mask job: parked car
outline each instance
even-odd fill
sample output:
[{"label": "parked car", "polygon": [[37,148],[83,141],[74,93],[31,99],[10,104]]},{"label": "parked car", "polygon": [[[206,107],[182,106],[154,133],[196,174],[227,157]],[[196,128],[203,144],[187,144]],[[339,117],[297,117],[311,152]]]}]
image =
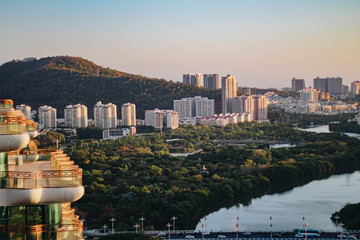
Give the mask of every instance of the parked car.
[{"label": "parked car", "polygon": [[251,236],[252,235],[251,232],[245,232],[241,235],[246,236]]},{"label": "parked car", "polygon": [[194,236],[192,235],[186,235],[185,238],[188,239],[194,239]]},{"label": "parked car", "polygon": [[226,238],[226,236],[225,235],[221,235],[221,234],[216,237],[221,238]]}]

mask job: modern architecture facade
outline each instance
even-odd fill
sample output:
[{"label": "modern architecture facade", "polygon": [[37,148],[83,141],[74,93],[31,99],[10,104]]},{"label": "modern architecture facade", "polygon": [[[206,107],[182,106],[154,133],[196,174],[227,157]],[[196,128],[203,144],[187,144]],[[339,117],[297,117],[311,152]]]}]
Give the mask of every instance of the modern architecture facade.
[{"label": "modern architecture facade", "polygon": [[318,77],[314,79],[314,89],[318,89],[327,93],[329,93],[332,95],[340,95],[342,94],[343,86],[343,79],[339,77],[335,78],[320,78]]},{"label": "modern architecture facade", "polygon": [[116,128],[117,124],[117,108],[115,104],[110,103],[106,104],[102,104],[101,100],[100,102],[99,100],[94,107],[94,123],[95,127],[98,127],[103,129],[112,128]]},{"label": "modern architecture facade", "polygon": [[209,99],[206,97],[196,96],[192,98],[183,98],[180,100],[174,100],[174,111],[179,113],[179,116],[182,120],[182,118],[193,117],[205,117],[214,115],[215,111],[215,100],[213,99]]},{"label": "modern architecture facade", "polygon": [[219,75],[217,74],[204,74],[203,77],[203,84],[204,88],[213,89],[218,89],[219,87]]},{"label": "modern architecture facade", "polygon": [[203,74],[183,74],[183,83],[185,84],[189,84],[194,85],[198,87],[203,87]]},{"label": "modern architecture facade", "polygon": [[126,103],[121,106],[122,121],[122,125],[125,126],[136,126],[136,108],[135,104],[130,103]]},{"label": "modern architecture facade", "polygon": [[267,99],[264,95],[252,95],[250,96],[239,96],[232,99],[231,102],[233,113],[243,114],[246,113],[247,115],[247,120],[252,121],[256,120],[257,121],[264,121],[268,120],[268,113],[267,108],[269,103]]},{"label": "modern architecture facade", "polygon": [[153,110],[146,110],[145,113],[145,125],[147,126],[151,126],[155,128],[156,129],[162,129],[163,127],[163,112],[160,110],[156,108]]},{"label": "modern architecture facade", "polygon": [[146,110],[145,113],[145,125],[154,127],[155,129],[159,129],[168,128],[175,129],[179,127],[179,116],[178,112],[171,110],[160,110],[156,108],[153,110]]},{"label": "modern architecture facade", "polygon": [[56,109],[46,105],[42,106],[40,106],[38,110],[38,117],[40,126],[38,127],[41,129],[45,129],[56,128],[57,126],[57,111]]},{"label": "modern architecture facade", "polygon": [[194,107],[193,101],[194,103],[193,98],[183,98],[180,100],[174,100],[174,111],[178,112],[181,119],[184,118],[193,117],[195,113],[193,110],[195,106]]},{"label": "modern architecture facade", "polygon": [[16,105],[16,110],[19,110],[23,112],[23,113],[27,119],[31,119],[31,107],[24,104],[20,104],[22,105]]},{"label": "modern architecture facade", "polygon": [[351,83],[351,92],[355,94],[356,95],[360,93],[360,81],[355,81]]},{"label": "modern architecture facade", "polygon": [[294,78],[292,79],[291,90],[294,91],[299,91],[305,89],[305,83],[304,79],[298,79]]},{"label": "modern architecture facade", "polygon": [[222,111],[224,114],[228,113],[232,113],[231,104],[231,99],[232,99],[237,96],[237,84],[236,80],[234,76],[226,75],[228,76],[222,77]]},{"label": "modern architecture facade", "polygon": [[104,129],[103,132],[103,139],[118,139],[123,137],[127,135],[136,135],[136,127],[131,126],[133,127],[118,129]]},{"label": "modern architecture facade", "polygon": [[0,170],[1,176],[0,197],[0,239],[16,240],[41,239],[66,240],[83,240],[83,224],[75,214],[70,204],[83,196],[84,190],[82,183],[82,169],[78,168],[62,150],[38,149],[32,139],[37,136],[36,124],[31,120],[27,119],[21,111],[14,110],[12,100],[4,99],[0,101],[0,113],[1,117],[0,128]]},{"label": "modern architecture facade", "polygon": [[66,106],[64,110],[64,114],[65,126],[75,128],[86,128],[88,125],[88,110],[86,106],[81,104],[78,104],[74,105],[70,105]]},{"label": "modern architecture facade", "polygon": [[163,124],[165,128],[175,129],[179,127],[179,116],[178,112],[171,110],[162,110],[163,114],[163,119],[164,123]]}]

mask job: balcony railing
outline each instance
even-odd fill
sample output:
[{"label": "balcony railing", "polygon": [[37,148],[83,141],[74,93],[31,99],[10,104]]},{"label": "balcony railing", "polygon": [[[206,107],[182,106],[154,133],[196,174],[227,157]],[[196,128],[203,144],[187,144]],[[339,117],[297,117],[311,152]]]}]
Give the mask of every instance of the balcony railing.
[{"label": "balcony railing", "polygon": [[82,169],[77,168],[73,170],[52,170],[37,172],[38,171],[28,172],[6,171],[0,171],[0,188],[21,189],[51,188],[72,187],[77,187],[82,185]]}]

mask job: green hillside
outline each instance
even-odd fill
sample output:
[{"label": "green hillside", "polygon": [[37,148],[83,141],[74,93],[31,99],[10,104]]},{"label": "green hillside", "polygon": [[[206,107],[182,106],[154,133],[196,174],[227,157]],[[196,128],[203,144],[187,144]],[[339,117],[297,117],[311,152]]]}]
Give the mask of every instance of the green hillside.
[{"label": "green hillside", "polygon": [[93,118],[93,107],[98,100],[104,103],[112,102],[118,106],[118,112],[119,118],[121,113],[120,108],[122,104],[128,102],[135,103],[137,108],[137,118],[143,118],[145,110],[157,108],[162,109],[173,109],[173,100],[183,97],[203,96],[215,99],[216,105],[216,111],[219,112],[221,107],[221,94],[220,90],[211,90],[160,79],[156,79],[122,72],[115,70],[101,67],[90,61],[79,57],[59,56],[61,57],[49,57],[29,62],[17,61],[11,61],[0,66],[0,97],[13,99],[15,104],[25,104],[30,106],[35,109],[42,105],[48,105],[54,107],[58,110],[58,117],[63,117],[63,111],[66,105],[80,103],[88,106],[89,118]]}]

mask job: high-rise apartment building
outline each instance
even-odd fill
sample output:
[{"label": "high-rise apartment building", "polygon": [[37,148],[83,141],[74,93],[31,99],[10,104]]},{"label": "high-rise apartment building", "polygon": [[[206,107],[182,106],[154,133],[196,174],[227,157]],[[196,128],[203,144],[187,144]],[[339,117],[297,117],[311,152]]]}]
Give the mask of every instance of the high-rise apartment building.
[{"label": "high-rise apartment building", "polygon": [[194,85],[199,87],[203,87],[204,86],[203,83],[203,74],[183,74],[183,83],[185,84],[189,84]]},{"label": "high-rise apartment building", "polygon": [[57,127],[57,111],[56,109],[46,105],[42,106],[40,106],[38,110],[38,117],[40,126],[40,129],[44,129],[55,128]]},{"label": "high-rise apartment building", "polygon": [[22,111],[27,119],[31,119],[31,107],[23,104],[19,105],[16,105],[16,110],[18,110]]},{"label": "high-rise apartment building", "polygon": [[172,129],[175,129],[179,127],[179,116],[178,112],[171,110],[162,110],[163,114],[164,127]]},{"label": "high-rise apartment building", "polygon": [[151,126],[155,128],[156,129],[162,129],[163,127],[163,112],[160,110],[156,108],[153,110],[146,110],[145,113],[145,125],[147,126]]},{"label": "high-rise apartment building", "polygon": [[136,108],[135,104],[130,103],[126,103],[121,106],[122,121],[122,125],[125,126],[136,126]]},{"label": "high-rise apartment building", "polygon": [[178,112],[180,118],[185,118],[192,117],[195,115],[195,111],[193,110],[195,107],[193,103],[193,98],[183,98],[180,100],[174,100],[174,111]]},{"label": "high-rise apartment building", "polygon": [[305,89],[305,83],[304,79],[299,79],[293,78],[292,81],[291,90],[294,91],[299,91]]},{"label": "high-rise apartment building", "polygon": [[342,93],[343,95],[347,95],[349,92],[349,87],[347,85],[343,85],[342,88]]},{"label": "high-rise apartment building", "polygon": [[88,110],[86,106],[81,104],[77,104],[75,105],[69,105],[65,107],[64,112],[65,126],[75,128],[86,128],[88,125]]},{"label": "high-rise apartment building", "polygon": [[225,113],[230,113],[232,112],[231,105],[231,99],[237,96],[237,84],[236,80],[234,76],[226,75],[228,76],[222,77],[222,111],[225,115]]},{"label": "high-rise apartment building", "polygon": [[307,104],[309,102],[314,102],[319,101],[319,96],[320,90],[316,89],[308,88],[306,89],[300,90],[300,102],[303,104]]},{"label": "high-rise apartment building", "polygon": [[356,95],[360,93],[360,81],[355,81],[351,83],[351,92],[355,94]]},{"label": "high-rise apartment building", "polygon": [[219,87],[219,75],[217,74],[204,74],[203,77],[203,82],[204,88],[213,89],[218,89]]},{"label": "high-rise apartment building", "polygon": [[255,110],[254,116],[254,120],[263,121],[268,120],[268,106],[269,102],[267,98],[263,95],[256,95],[252,98],[254,98]]},{"label": "high-rise apartment building", "polygon": [[101,100],[94,105],[94,122],[95,126],[103,129],[112,128],[116,128],[117,124],[117,108],[115,104],[110,103],[106,104],[102,104]]},{"label": "high-rise apartment building", "polygon": [[204,117],[213,116],[215,112],[215,100],[213,99],[209,99],[206,97],[196,96],[193,98],[183,98],[180,100],[174,100],[174,111],[178,112],[180,118],[193,117]]},{"label": "high-rise apartment building", "polygon": [[82,169],[78,168],[62,150],[38,150],[33,140],[37,135],[36,124],[31,120],[27,119],[21,111],[14,110],[12,100],[0,100],[0,114],[4,127],[0,129],[0,158],[2,175],[0,189],[0,220],[1,224],[0,239],[8,240],[19,239],[23,240],[28,239],[78,240],[83,239],[83,224],[75,214],[75,210],[71,208],[70,203],[80,199],[84,193],[84,188],[82,184]]},{"label": "high-rise apartment building", "polygon": [[324,91],[331,94],[332,95],[340,95],[342,94],[343,86],[343,79],[339,77],[335,78],[320,78],[318,77],[314,79],[314,89],[318,89],[322,91]]},{"label": "high-rise apartment building", "polygon": [[174,129],[179,127],[179,116],[178,112],[171,110],[160,110],[156,108],[153,110],[146,110],[145,113],[145,125],[154,127],[156,129],[169,128]]},{"label": "high-rise apartment building", "polygon": [[234,114],[235,113],[243,114],[244,113],[248,114],[248,120],[251,121],[255,120],[262,121],[266,120],[268,119],[267,115],[268,111],[267,112],[268,103],[269,103],[267,99],[264,95],[252,95],[250,96],[239,96],[232,99],[231,98],[231,103]]}]

